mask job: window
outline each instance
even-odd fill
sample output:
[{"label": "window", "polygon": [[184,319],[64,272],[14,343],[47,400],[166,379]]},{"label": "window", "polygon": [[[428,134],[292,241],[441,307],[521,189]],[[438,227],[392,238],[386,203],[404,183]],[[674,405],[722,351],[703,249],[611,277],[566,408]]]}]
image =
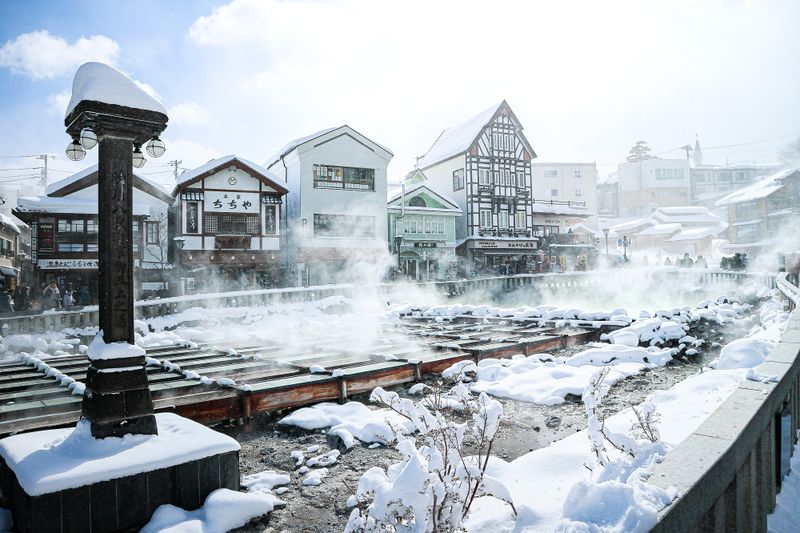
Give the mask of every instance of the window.
[{"label": "window", "polygon": [[479,185],[491,185],[490,172],[490,170],[486,169],[479,169]]},{"label": "window", "polygon": [[58,226],[57,230],[59,234],[84,234],[85,220],[81,219],[58,219]]},{"label": "window", "polygon": [[480,227],[484,229],[491,228],[492,226],[492,214],[491,209],[480,209]]},{"label": "window", "polygon": [[559,196],[558,195],[558,189],[551,189],[550,192],[550,196],[555,197]]},{"label": "window", "polygon": [[582,177],[581,170],[579,169],[575,169],[573,172],[574,178],[580,178]]},{"label": "window", "polygon": [[510,186],[512,185],[511,178],[510,170],[506,169],[504,170],[505,180],[505,185]]},{"label": "window", "polygon": [[456,191],[464,189],[464,169],[459,169],[454,171],[452,175],[453,181],[453,191]]},{"label": "window", "polygon": [[264,205],[264,235],[278,235],[278,205]]},{"label": "window", "polygon": [[525,178],[524,173],[521,172],[516,174],[516,186],[519,188],[524,188],[525,186]]},{"label": "window", "polygon": [[700,171],[696,171],[695,174],[695,181],[699,183],[705,182],[706,178],[705,173]]},{"label": "window", "polygon": [[420,196],[416,196],[412,198],[411,198],[408,204],[411,207],[427,207],[427,205],[424,199]]},{"label": "window", "polygon": [[196,234],[200,233],[199,218],[199,203],[194,201],[186,202],[185,207],[185,234]]},{"label": "window", "polygon": [[347,167],[343,167],[318,164],[314,166],[314,188],[374,191],[374,169]]},{"label": "window", "polygon": [[575,196],[578,197],[582,197],[582,189],[578,188],[576,189],[575,190]]},{"label": "window", "polygon": [[502,228],[508,228],[509,226],[509,214],[507,210],[500,210],[498,214],[499,227]]},{"label": "window", "polygon": [[758,217],[758,202],[753,201],[738,204],[735,206],[736,220],[739,221],[744,221],[756,218]]},{"label": "window", "polygon": [[559,172],[556,168],[552,170],[544,170],[543,174],[545,178],[558,178],[559,176]]},{"label": "window", "polygon": [[371,216],[339,215],[319,214],[314,214],[314,237],[340,237],[363,238],[375,239],[375,217]]},{"label": "window", "polygon": [[771,217],[767,217],[767,237],[774,237],[778,235],[782,226],[790,220],[786,217]]},{"label": "window", "polygon": [[57,244],[56,249],[60,252],[85,252],[85,219],[58,219],[56,227],[57,235]]},{"label": "window", "polygon": [[145,223],[145,235],[147,245],[158,245],[160,242],[160,225],[158,221],[149,221]]},{"label": "window", "polygon": [[515,216],[516,220],[515,221],[515,228],[519,230],[523,230],[527,228],[526,213],[522,210],[517,210]]},{"label": "window", "polygon": [[206,234],[213,235],[257,235],[261,233],[260,222],[260,216],[256,214],[232,213],[205,213],[203,222]]},{"label": "window", "polygon": [[740,183],[747,183],[749,180],[749,173],[746,171],[735,171],[734,174],[733,178],[735,182]]},{"label": "window", "polygon": [[749,224],[736,227],[736,240],[741,243],[752,242],[759,240],[759,228],[760,224]]}]

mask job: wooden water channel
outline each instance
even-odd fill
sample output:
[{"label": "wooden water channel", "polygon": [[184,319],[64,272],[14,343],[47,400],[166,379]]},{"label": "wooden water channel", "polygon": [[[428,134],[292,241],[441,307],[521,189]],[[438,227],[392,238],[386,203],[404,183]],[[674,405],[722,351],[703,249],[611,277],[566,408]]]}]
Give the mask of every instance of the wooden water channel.
[{"label": "wooden water channel", "polygon": [[[148,377],[156,411],[170,411],[206,424],[235,420],[246,420],[254,415],[331,400],[344,401],[351,395],[368,392],[379,385],[384,387],[420,380],[424,374],[439,373],[457,361],[507,357],[556,350],[566,346],[596,340],[603,329],[576,326],[558,329],[552,322],[543,326],[536,320],[487,319],[464,316],[441,322],[428,318],[405,318],[396,324],[384,326],[380,339],[367,349],[351,348],[353,333],[343,328],[341,333],[310,339],[301,345],[239,346],[233,350],[204,346],[171,346],[148,349]],[[74,423],[80,416],[81,396],[71,394],[69,389],[47,375],[48,369],[39,370],[28,364],[0,366],[0,435]],[[60,356],[44,360],[50,367],[77,381],[84,381],[88,362],[85,356]]]}]

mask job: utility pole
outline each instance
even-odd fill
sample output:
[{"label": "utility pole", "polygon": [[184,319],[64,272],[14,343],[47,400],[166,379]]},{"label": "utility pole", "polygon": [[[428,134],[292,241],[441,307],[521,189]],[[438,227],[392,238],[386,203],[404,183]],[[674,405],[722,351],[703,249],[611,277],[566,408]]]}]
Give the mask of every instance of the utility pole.
[{"label": "utility pole", "polygon": [[174,177],[177,183],[179,165],[182,163],[182,160],[172,160],[168,163],[174,167],[173,170]]},{"label": "utility pole", "polygon": [[41,154],[43,155],[36,156],[36,159],[43,160],[43,164],[42,175],[40,182],[43,186],[45,190],[45,195],[48,184],[48,159],[55,159],[55,156],[46,154]]},{"label": "utility pole", "polygon": [[680,148],[686,152],[687,165],[689,162],[690,164],[690,152],[694,149],[688,144],[685,145]]}]

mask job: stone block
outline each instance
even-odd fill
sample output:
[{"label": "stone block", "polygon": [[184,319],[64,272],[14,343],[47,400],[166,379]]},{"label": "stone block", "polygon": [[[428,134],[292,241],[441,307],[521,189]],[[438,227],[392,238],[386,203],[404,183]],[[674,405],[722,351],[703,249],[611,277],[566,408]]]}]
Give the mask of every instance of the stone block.
[{"label": "stone block", "polygon": [[[102,531],[112,531],[118,529],[118,525],[116,509],[118,508],[117,491],[117,481],[104,481],[91,486],[91,524],[93,530]],[[126,496],[127,495],[123,495],[123,502]]]},{"label": "stone block", "polygon": [[86,486],[78,488],[66,490],[61,493],[61,509],[62,533],[82,533],[91,529],[91,501],[92,491],[90,486]]},{"label": "stone block", "polygon": [[118,529],[123,529],[139,527],[148,521],[150,517],[147,497],[148,479],[147,473],[137,475],[124,477],[116,480],[116,489],[119,499],[116,511],[118,524],[117,525]]},{"label": "stone block", "polygon": [[177,466],[175,472],[175,477],[176,491],[175,498],[177,506],[190,510],[198,508],[203,503],[200,498],[199,481],[199,470],[198,461],[192,461]]}]

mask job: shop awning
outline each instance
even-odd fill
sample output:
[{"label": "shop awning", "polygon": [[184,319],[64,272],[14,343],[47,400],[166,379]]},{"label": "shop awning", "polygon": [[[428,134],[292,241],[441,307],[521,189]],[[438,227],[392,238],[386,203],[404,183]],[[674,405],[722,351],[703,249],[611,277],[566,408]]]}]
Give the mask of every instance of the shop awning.
[{"label": "shop awning", "polygon": [[12,267],[2,266],[0,266],[0,274],[1,274],[5,277],[17,277],[18,275],[18,270]]}]

